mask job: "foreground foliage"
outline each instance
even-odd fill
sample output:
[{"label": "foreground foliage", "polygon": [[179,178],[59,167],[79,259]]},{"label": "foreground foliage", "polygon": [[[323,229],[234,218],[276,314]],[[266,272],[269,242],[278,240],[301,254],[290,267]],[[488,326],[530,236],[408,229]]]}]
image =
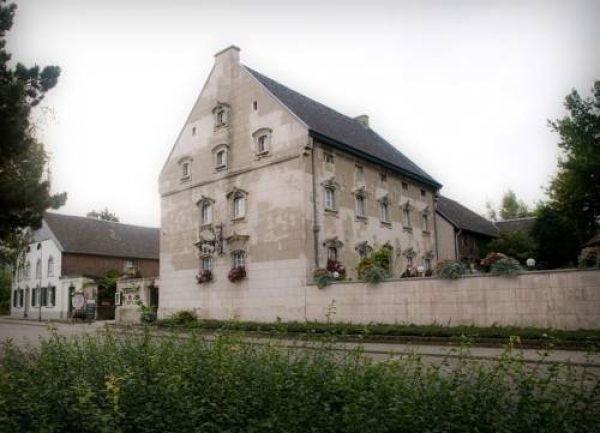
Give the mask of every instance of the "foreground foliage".
[{"label": "foreground foliage", "polygon": [[577,373],[563,365],[532,372],[508,352],[500,362],[481,364],[463,357],[437,365],[428,365],[416,357],[377,363],[364,359],[359,351],[343,356],[332,350],[327,342],[313,343],[314,350],[285,349],[271,345],[259,346],[222,336],[212,344],[193,336],[188,339],[151,337],[147,332],[143,335],[93,337],[77,340],[55,337],[42,343],[41,349],[18,349],[10,344],[5,347],[0,367],[0,429],[13,432],[139,432],[355,432],[424,431],[532,432],[599,431],[600,389],[596,380],[586,373]]}]

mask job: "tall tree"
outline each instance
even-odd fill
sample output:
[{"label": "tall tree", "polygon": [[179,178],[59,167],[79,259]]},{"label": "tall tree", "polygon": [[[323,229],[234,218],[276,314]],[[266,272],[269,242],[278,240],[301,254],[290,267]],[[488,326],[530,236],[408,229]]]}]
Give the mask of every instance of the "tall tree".
[{"label": "tall tree", "polygon": [[42,69],[37,66],[27,67],[20,63],[13,67],[10,66],[11,55],[6,51],[6,33],[11,29],[16,8],[15,4],[6,4],[6,0],[0,0],[0,242],[28,227],[39,228],[45,210],[52,208],[57,208],[66,202],[66,193],[51,195],[49,180],[44,178],[48,157],[42,144],[35,137],[31,116],[32,109],[42,101],[47,91],[56,85],[60,70],[57,66],[47,66]]},{"label": "tall tree", "polygon": [[91,210],[93,211],[87,213],[86,216],[89,217],[112,222],[119,222],[119,219],[116,214],[110,211],[106,208],[103,210],[99,211]]},{"label": "tall tree", "polygon": [[561,140],[559,144],[562,154],[558,161],[559,171],[552,181],[548,190],[552,207],[565,217],[575,232],[580,244],[592,237],[597,229],[600,216],[600,81],[595,81],[592,91],[592,97],[583,99],[575,89],[566,97],[564,105],[568,112],[565,117],[549,122],[551,129],[559,134]]},{"label": "tall tree", "polygon": [[499,209],[496,210],[490,202],[486,202],[486,213],[488,218],[494,221],[498,219],[498,215],[503,220],[522,217],[532,216],[532,213],[524,202],[518,199],[515,193],[509,189],[502,195],[501,202]]},{"label": "tall tree", "polygon": [[538,207],[536,220],[531,232],[531,236],[535,241],[537,248],[536,258],[540,267],[551,269],[565,267],[572,267],[577,265],[577,257],[579,249],[577,238],[568,221],[554,209],[547,205],[542,205]]}]

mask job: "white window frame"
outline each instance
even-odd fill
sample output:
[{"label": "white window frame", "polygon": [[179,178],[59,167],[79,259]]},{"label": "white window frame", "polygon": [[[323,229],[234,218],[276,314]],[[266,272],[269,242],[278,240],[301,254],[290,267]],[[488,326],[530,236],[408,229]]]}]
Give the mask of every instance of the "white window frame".
[{"label": "white window frame", "polygon": [[226,168],[227,166],[227,151],[224,149],[220,150],[216,153],[216,159],[215,164],[217,169]]},{"label": "white window frame", "polygon": [[364,195],[365,194],[359,193],[355,195],[355,214],[357,218],[365,218],[367,217],[366,212],[366,199]]},{"label": "white window frame", "polygon": [[229,121],[229,105],[222,103],[218,103],[216,107],[213,110],[215,128],[220,128],[228,125]]},{"label": "white window frame", "polygon": [[404,205],[402,209],[403,221],[404,228],[405,227],[411,227],[411,220],[410,216],[411,212],[410,208],[408,205]]},{"label": "white window frame", "polygon": [[54,260],[53,256],[49,256],[48,260],[47,261],[47,276],[49,277],[53,277],[54,275]]},{"label": "white window frame", "polygon": [[212,256],[205,256],[201,258],[201,268],[202,272],[207,270],[212,272],[213,270],[214,261]]},{"label": "white window frame", "polygon": [[328,260],[338,261],[338,249],[334,246],[328,246],[327,249],[327,256]]},{"label": "white window frame", "polygon": [[422,230],[425,231],[429,231],[429,214],[427,213],[423,213],[422,216]]},{"label": "white window frame", "polygon": [[267,155],[271,150],[272,130],[269,128],[260,128],[252,134],[255,148],[255,152],[258,156]]},{"label": "white window frame", "polygon": [[208,200],[203,200],[200,205],[201,209],[201,221],[202,225],[206,225],[214,223],[213,222],[213,204]]},{"label": "white window frame", "polygon": [[232,267],[245,267],[246,265],[246,252],[243,250],[236,250],[231,253],[232,263]]},{"label": "white window frame", "polygon": [[329,186],[324,188],[324,206],[326,210],[336,210],[336,205],[335,188]]},{"label": "white window frame", "polygon": [[246,214],[246,196],[240,193],[236,193],[233,197],[232,202],[232,215],[233,219],[237,219],[244,218]]},{"label": "white window frame", "polygon": [[31,277],[31,262],[28,260],[25,265],[24,274],[24,278],[25,280],[29,280]]},{"label": "white window frame", "polygon": [[380,214],[381,222],[388,223],[390,223],[389,206],[389,202],[385,199],[380,201]]}]

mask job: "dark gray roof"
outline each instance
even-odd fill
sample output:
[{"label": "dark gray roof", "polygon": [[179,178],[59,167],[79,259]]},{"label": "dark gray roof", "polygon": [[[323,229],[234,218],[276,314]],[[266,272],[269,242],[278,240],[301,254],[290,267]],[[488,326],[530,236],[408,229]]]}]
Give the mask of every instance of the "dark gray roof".
[{"label": "dark gray roof", "polygon": [[309,127],[312,135],[316,138],[333,140],[327,144],[337,145],[345,150],[350,151],[416,180],[438,189],[441,185],[392,145],[368,127],[354,119],[344,115],[285,86],[245,66],[243,67],[253,76],[270,92]]},{"label": "dark gray roof", "polygon": [[455,201],[441,195],[438,200],[437,212],[457,228],[468,231],[492,237],[498,237],[498,231],[492,222],[488,220]]},{"label": "dark gray roof", "polygon": [[154,259],[159,259],[159,229],[104,221],[93,218],[65,215],[54,213],[46,213],[44,217],[44,224],[42,228],[34,233],[34,239],[38,240],[47,239],[52,236],[58,243],[63,252],[68,253],[90,254],[123,258]]},{"label": "dark gray roof", "polygon": [[521,230],[527,232],[525,233],[530,233],[535,225],[536,217],[523,217],[521,218],[514,218],[500,221],[496,221],[495,224],[500,231],[512,232]]}]

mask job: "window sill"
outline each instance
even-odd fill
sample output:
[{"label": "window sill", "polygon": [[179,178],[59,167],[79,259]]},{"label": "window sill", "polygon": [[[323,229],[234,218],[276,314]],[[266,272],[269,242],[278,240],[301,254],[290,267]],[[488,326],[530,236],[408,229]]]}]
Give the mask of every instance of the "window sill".
[{"label": "window sill", "polygon": [[231,220],[233,223],[246,222],[246,220],[245,216],[240,217],[232,218]]},{"label": "window sill", "polygon": [[264,152],[258,153],[256,154],[257,158],[257,160],[259,160],[266,157],[270,156],[270,151],[268,150],[266,151],[262,151]]},{"label": "window sill", "polygon": [[366,223],[367,223],[368,219],[366,216],[355,216],[355,220],[359,222]]},{"label": "window sill", "polygon": [[391,229],[392,227],[392,223],[388,221],[380,221],[380,226],[383,227]]},{"label": "window sill", "polygon": [[325,208],[324,211],[326,215],[338,216],[338,211],[337,209],[333,209]]},{"label": "window sill", "polygon": [[200,229],[201,231],[207,229],[212,229],[213,224],[212,222],[210,223],[202,224],[200,225]]},{"label": "window sill", "polygon": [[423,230],[422,233],[424,236],[430,236],[431,234],[432,233],[428,230]]},{"label": "window sill", "polygon": [[412,233],[413,231],[412,227],[408,226],[403,226],[403,231],[405,232]]},{"label": "window sill", "polygon": [[219,166],[215,167],[216,172],[226,171],[227,170],[227,166],[225,165],[221,165],[223,166]]},{"label": "window sill", "polygon": [[180,182],[183,183],[191,181],[191,176],[188,176],[180,178]]}]

